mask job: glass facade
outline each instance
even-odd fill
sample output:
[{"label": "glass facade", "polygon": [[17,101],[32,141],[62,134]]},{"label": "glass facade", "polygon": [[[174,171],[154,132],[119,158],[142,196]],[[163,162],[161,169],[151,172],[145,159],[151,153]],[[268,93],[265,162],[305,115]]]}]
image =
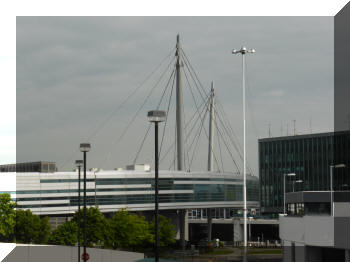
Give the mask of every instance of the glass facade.
[{"label": "glass facade", "polygon": [[[212,218],[215,219],[231,219],[239,217],[243,217],[243,212],[242,208],[212,208]],[[188,218],[191,219],[207,219],[207,214],[208,210],[206,209],[190,209],[188,212]],[[247,216],[250,217],[255,217],[256,215],[256,210],[254,209],[249,209],[248,212]]]},{"label": "glass facade", "polygon": [[39,161],[40,162],[36,162],[20,163],[12,164],[0,165],[0,172],[45,172],[43,173],[49,172],[53,172],[57,171],[56,164],[55,162]]},{"label": "glass facade", "polygon": [[[286,192],[299,191],[330,191],[330,165],[342,163],[349,167],[350,165],[350,138],[350,132],[340,132],[335,135],[331,133],[314,134],[272,138],[259,139],[259,167],[261,213],[276,216],[283,211],[283,194],[284,189],[283,180],[284,174],[295,173],[295,176],[286,177]],[[350,190],[350,183],[349,168],[336,168],[333,173],[333,180],[334,190]],[[294,183],[298,180],[302,180],[302,183]]]},{"label": "glass facade", "polygon": [[314,202],[310,203],[306,202],[307,203],[288,203],[287,206],[287,214],[290,216],[302,216],[307,215],[311,216],[313,215],[317,216],[321,215],[325,215],[329,216],[331,213],[330,203],[328,202]]},{"label": "glass facade", "polygon": [[[160,172],[159,185],[159,204],[166,203],[169,205],[182,205],[181,203],[201,203],[200,205],[213,202],[239,202],[243,201],[242,192],[242,177],[227,174],[223,175],[203,173],[188,173],[192,175],[178,174],[175,172],[164,175]],[[131,205],[138,205],[138,208],[146,207],[145,205],[154,203],[154,174],[151,172],[144,172],[144,173],[128,171],[124,173],[119,171],[113,172],[107,171],[106,173],[100,172],[93,173],[89,172],[87,176],[87,206],[99,206],[101,210],[104,208],[109,209],[114,207],[118,209],[122,206],[127,207]],[[17,207],[23,209],[31,208],[34,213],[36,209],[41,212],[44,210],[56,207],[66,207],[67,210],[72,207],[76,208],[78,205],[77,189],[78,185],[77,172],[57,172],[52,174],[30,173],[17,175],[17,186],[21,187],[16,192]],[[248,176],[247,181],[247,200],[255,202],[258,206],[259,196],[259,183],[257,178]],[[25,188],[29,181],[30,189],[26,190]],[[33,181],[38,181],[38,185],[34,185]],[[32,189],[34,187],[38,189]]]}]

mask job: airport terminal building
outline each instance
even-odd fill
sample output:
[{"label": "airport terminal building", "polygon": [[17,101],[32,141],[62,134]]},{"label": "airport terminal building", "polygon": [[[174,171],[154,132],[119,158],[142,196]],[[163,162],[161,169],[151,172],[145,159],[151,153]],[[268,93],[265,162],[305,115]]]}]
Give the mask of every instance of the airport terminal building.
[{"label": "airport terminal building", "polygon": [[[172,219],[173,223],[179,228],[181,214],[185,211],[186,239],[189,239],[189,221],[208,219],[207,215],[210,211],[214,219],[229,219],[232,223],[234,217],[242,216],[243,196],[243,176],[231,173],[201,172],[165,171],[159,170],[159,208],[161,213]],[[93,169],[87,172],[87,207],[95,206],[108,216],[121,209],[125,209],[131,212],[137,212],[152,219],[154,208],[154,171],[149,169],[147,165],[129,166],[127,170],[103,170]],[[49,216],[53,225],[58,225],[73,215],[78,210],[78,171],[70,172],[31,172],[1,173],[7,176],[16,176],[16,186],[15,190],[2,191],[1,193],[9,193],[17,203],[17,208],[30,209],[33,213],[43,216]],[[248,212],[253,213],[259,208],[259,178],[247,175],[247,198]],[[83,193],[83,182],[81,182],[81,205]],[[229,239],[233,240],[234,233],[230,232]],[[229,228],[233,232],[233,225]],[[238,225],[240,231],[242,225]],[[80,176],[83,178],[83,171]]]}]

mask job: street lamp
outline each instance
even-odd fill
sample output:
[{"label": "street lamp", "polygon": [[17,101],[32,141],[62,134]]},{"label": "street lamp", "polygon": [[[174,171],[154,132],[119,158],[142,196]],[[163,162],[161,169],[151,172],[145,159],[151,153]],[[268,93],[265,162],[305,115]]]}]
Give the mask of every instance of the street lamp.
[{"label": "street lamp", "polygon": [[158,222],[158,181],[159,165],[158,144],[158,123],[161,122],[165,121],[166,117],[166,115],[165,111],[155,110],[148,112],[148,121],[150,122],[154,122],[155,126],[155,262],[159,262],[159,252],[158,247],[159,243]]},{"label": "street lamp", "polygon": [[83,156],[84,156],[83,160],[84,168],[84,199],[83,203],[84,203],[83,215],[84,219],[83,236],[84,243],[83,247],[84,247],[83,251],[84,251],[83,255],[84,255],[83,259],[86,260],[86,153],[90,151],[91,146],[90,143],[81,143],[80,146],[80,151],[83,152]]},{"label": "street lamp", "polygon": [[331,210],[331,216],[334,216],[333,198],[333,174],[334,168],[344,168],[347,166],[344,164],[339,164],[335,165],[330,165],[330,191],[331,199],[330,203],[331,207],[330,206]]},{"label": "street lamp", "polygon": [[292,181],[293,185],[293,193],[294,191],[295,185],[294,187],[295,183],[303,183],[303,180],[295,180],[297,181]]},{"label": "street lamp", "polygon": [[80,180],[81,167],[83,164],[83,160],[76,160],[75,163],[78,168],[78,262],[80,261],[80,195],[81,179]]},{"label": "street lamp", "polygon": [[244,244],[245,254],[246,256],[247,242],[247,211],[246,180],[246,135],[245,128],[246,130],[245,119],[245,110],[246,112],[245,103],[245,54],[248,53],[255,53],[255,49],[251,49],[247,50],[247,48],[243,46],[240,50],[234,50],[233,49],[232,54],[242,54],[242,77],[243,99],[243,146],[244,150],[243,165],[243,193],[244,209],[243,207],[244,215]]},{"label": "street lamp", "polygon": [[286,210],[285,199],[285,187],[286,183],[285,182],[286,176],[292,177],[290,176],[296,176],[296,174],[294,173],[290,173],[288,174],[284,174],[284,213],[282,214],[286,214]]}]

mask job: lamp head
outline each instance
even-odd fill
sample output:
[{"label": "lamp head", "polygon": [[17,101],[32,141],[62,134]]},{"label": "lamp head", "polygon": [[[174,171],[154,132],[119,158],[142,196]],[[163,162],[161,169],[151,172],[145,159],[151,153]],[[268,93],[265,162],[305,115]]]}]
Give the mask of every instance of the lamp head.
[{"label": "lamp head", "polygon": [[151,110],[153,111],[149,111],[147,115],[149,123],[150,122],[164,122],[166,118],[166,113],[165,111],[157,110]]},{"label": "lamp head", "polygon": [[77,167],[81,167],[83,164],[83,160],[76,160],[75,163]]},{"label": "lamp head", "polygon": [[91,147],[90,143],[81,143],[80,146],[80,151],[83,152],[89,152]]},{"label": "lamp head", "polygon": [[294,173],[290,173],[285,175],[289,176],[296,176],[296,174]]},{"label": "lamp head", "polygon": [[344,168],[347,166],[344,164],[338,164],[333,166],[335,167],[333,168]]}]

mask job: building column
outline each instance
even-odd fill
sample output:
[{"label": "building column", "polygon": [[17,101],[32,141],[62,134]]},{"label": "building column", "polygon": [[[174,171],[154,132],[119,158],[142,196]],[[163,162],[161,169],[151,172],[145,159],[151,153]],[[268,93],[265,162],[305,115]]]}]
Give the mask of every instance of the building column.
[{"label": "building column", "polygon": [[346,249],[345,252],[345,262],[350,262],[350,250]]},{"label": "building column", "polygon": [[243,241],[243,225],[240,224],[240,219],[234,219],[234,223],[233,221],[234,227],[233,225],[234,231],[234,239],[233,237],[234,242],[239,242]]},{"label": "building column", "polygon": [[185,249],[186,245],[185,241],[188,240],[188,214],[187,210],[180,210],[179,214],[180,222],[180,242],[182,249]]},{"label": "building column", "polygon": [[300,262],[308,262],[306,258],[307,258],[306,255],[306,246],[304,244],[298,243],[296,242],[294,245],[295,261]]},{"label": "building column", "polygon": [[294,255],[294,250],[292,250],[292,243],[290,241],[284,240],[283,241],[283,262],[295,262],[293,261]]},{"label": "building column", "polygon": [[212,213],[210,208],[208,208],[207,211],[207,227],[208,241],[210,242],[212,239]]}]

